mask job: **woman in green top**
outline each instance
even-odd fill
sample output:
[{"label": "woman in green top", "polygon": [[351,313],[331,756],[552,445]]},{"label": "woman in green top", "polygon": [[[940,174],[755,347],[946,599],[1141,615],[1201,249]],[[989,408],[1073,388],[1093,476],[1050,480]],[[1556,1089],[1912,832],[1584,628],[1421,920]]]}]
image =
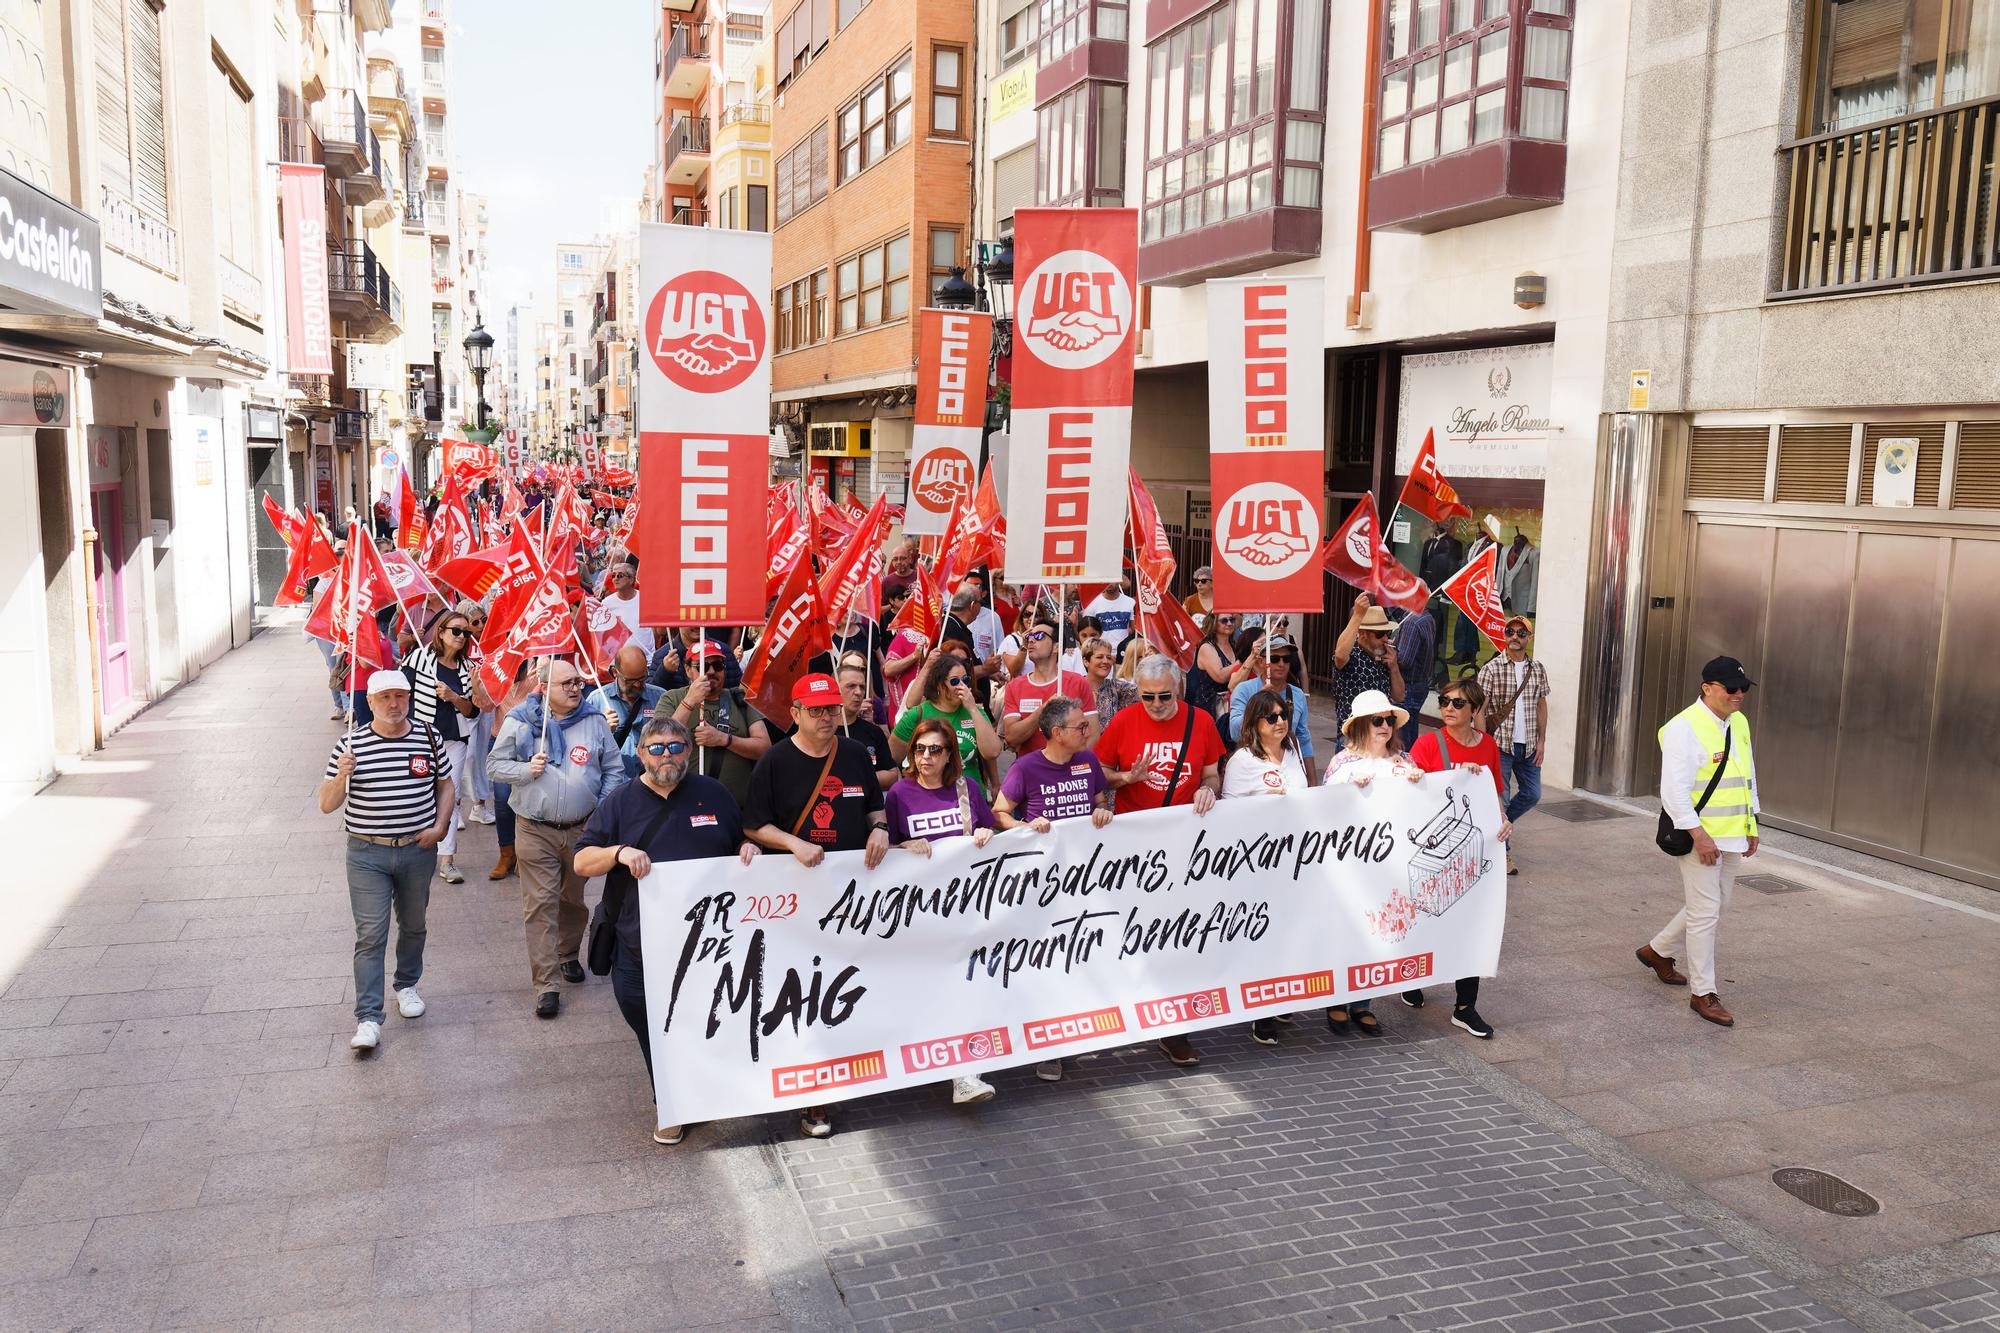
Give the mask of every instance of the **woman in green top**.
[{"label": "woman in green top", "polygon": [[989,766],[999,757],[1002,742],[984,711],[978,707],[972,688],[970,668],[965,658],[954,654],[943,654],[928,663],[920,683],[921,694],[918,703],[906,708],[899,717],[890,738],[891,753],[901,763],[908,755],[915,728],[925,718],[942,718],[956,734],[964,772],[979,782],[983,793],[990,796]]}]

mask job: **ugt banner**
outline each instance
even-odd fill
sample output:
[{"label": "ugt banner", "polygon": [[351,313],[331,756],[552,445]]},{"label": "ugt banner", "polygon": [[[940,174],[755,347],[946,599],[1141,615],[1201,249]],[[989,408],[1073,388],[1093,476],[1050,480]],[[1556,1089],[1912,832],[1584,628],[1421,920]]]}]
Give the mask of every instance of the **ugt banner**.
[{"label": "ugt banner", "polygon": [[642,223],[640,292],[646,354],[640,358],[639,475],[649,500],[640,534],[640,620],[649,625],[762,623],[764,616],[764,534],[759,524],[740,520],[763,509],[769,462],[770,363],[768,294],[771,288],[770,234]]},{"label": "ugt banner", "polygon": [[1206,284],[1210,342],[1209,405],[1215,557],[1214,605],[1222,611],[1320,611],[1324,601],[1319,561],[1324,480],[1323,415],[1324,281],[1321,277],[1212,279]]},{"label": "ugt banner", "polygon": [[1133,366],[1137,337],[1137,210],[1029,208],[1016,212],[1017,271],[1027,275],[1018,283],[1008,480],[1006,579],[1015,583],[1115,582],[1121,567],[1132,410]]},{"label": "ugt banner", "polygon": [[927,307],[919,312],[918,382],[903,532],[912,536],[944,536],[952,509],[960,494],[970,498],[977,483],[979,444],[984,421],[992,321],[990,314]]},{"label": "ugt banner", "polygon": [[1494,837],[1502,818],[1490,774],[1462,771],[1221,802],[1204,818],[1185,807],[1120,816],[1100,832],[1083,819],[999,834],[982,849],[963,836],[936,845],[927,859],[897,848],[871,873],[859,853],[832,853],[810,870],[788,855],[657,865],[639,884],[647,998],[660,1124],[689,1123],[817,1104],[1341,1002],[1496,971],[1505,912],[1504,850]]},{"label": "ugt banner", "polygon": [[280,181],[287,305],[287,370],[295,374],[330,375],[334,372],[329,297],[329,255],[325,223],[325,168],[319,165],[282,163]]}]

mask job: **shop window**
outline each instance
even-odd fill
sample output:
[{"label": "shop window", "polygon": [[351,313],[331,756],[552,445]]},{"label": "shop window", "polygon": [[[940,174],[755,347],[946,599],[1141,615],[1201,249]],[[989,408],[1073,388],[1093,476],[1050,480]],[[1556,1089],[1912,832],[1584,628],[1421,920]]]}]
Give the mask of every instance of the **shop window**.
[{"label": "shop window", "polygon": [[909,139],[911,124],[911,89],[913,57],[908,53],[866,87],[857,97],[842,108],[837,121],[840,180],[845,182]]},{"label": "shop window", "polygon": [[837,334],[845,335],[906,318],[909,304],[909,236],[905,234],[864,250],[841,261],[836,270]]},{"label": "shop window", "polygon": [[931,134],[938,137],[959,139],[965,137],[962,109],[966,76],[966,57],[964,47],[938,44],[932,47],[932,95]]}]

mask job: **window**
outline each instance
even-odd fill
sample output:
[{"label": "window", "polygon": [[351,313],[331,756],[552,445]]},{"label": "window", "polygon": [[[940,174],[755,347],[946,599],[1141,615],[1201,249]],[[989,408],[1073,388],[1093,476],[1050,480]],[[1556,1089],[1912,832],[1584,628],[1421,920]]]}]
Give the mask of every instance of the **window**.
[{"label": "window", "polygon": [[754,185],[747,187],[745,229],[751,231],[762,232],[768,230],[767,187]]},{"label": "window", "polygon": [[848,334],[907,317],[909,294],[909,237],[907,233],[842,260],[836,269],[837,334]]},{"label": "window", "polygon": [[999,26],[1002,70],[1009,69],[1028,56],[1034,42],[1036,10],[1032,4],[1002,20]]},{"label": "window", "polygon": [[[1278,205],[1319,207],[1324,123],[1325,7],[1316,0],[1230,0],[1148,45],[1146,69],[1147,130],[1141,240],[1160,240]],[[1289,51],[1279,52],[1281,7],[1290,9]],[[1278,103],[1280,68],[1285,69],[1290,87],[1283,108]],[[1394,48],[1395,31],[1385,31],[1385,50]]]},{"label": "window", "polygon": [[1523,138],[1561,141],[1565,138],[1570,50],[1570,0],[1522,0],[1519,15],[1506,0],[1385,0],[1388,41],[1380,91],[1380,136],[1377,148],[1377,173],[1390,172],[1513,135]]},{"label": "window", "polygon": [[778,27],[774,53],[777,87],[783,89],[792,78],[802,73],[825,47],[829,38],[829,0],[802,0]]},{"label": "window", "polygon": [[868,0],[839,0],[838,7],[838,28],[843,30],[856,19],[862,10],[866,7]]},{"label": "window", "polygon": [[826,322],[827,270],[822,269],[777,289],[774,294],[773,305],[778,354],[826,341]]},{"label": "window", "polygon": [[218,50],[214,54],[214,105],[221,122],[220,132],[211,136],[214,205],[216,210],[216,245],[220,254],[253,275],[260,271],[257,197],[262,168],[256,157],[255,112],[250,89]]},{"label": "window", "polygon": [[1037,17],[1041,66],[1046,67],[1091,38],[1125,42],[1128,31],[1128,12],[1125,0],[1038,0]]},{"label": "window", "polygon": [[963,138],[965,134],[961,111],[965,88],[966,64],[964,48],[957,46],[934,45],[932,51],[932,95],[931,134],[946,138]]},{"label": "window", "polygon": [[934,305],[942,284],[949,279],[953,267],[963,265],[963,233],[959,228],[931,227],[929,234],[929,295]]},{"label": "window", "polygon": [[170,220],[166,160],[165,98],[160,9],[150,0],[95,0],[94,25],[99,146],[104,182],[112,192],[148,216],[163,222]]},{"label": "window", "polygon": [[723,191],[719,203],[718,227],[726,229],[737,229],[737,189],[732,187]]},{"label": "window", "polygon": [[1841,3],[1816,0],[1816,63],[1809,80],[1808,132],[1822,133],[2000,94],[2000,7],[1991,0],[1845,0]]},{"label": "window", "polygon": [[778,160],[776,171],[776,225],[781,226],[806,208],[824,198],[829,187],[827,175],[827,128],[823,123]]},{"label": "window", "polygon": [[906,53],[897,63],[865,87],[858,97],[841,109],[837,122],[840,179],[843,183],[877,161],[909,138],[911,126],[911,87],[913,56]]}]

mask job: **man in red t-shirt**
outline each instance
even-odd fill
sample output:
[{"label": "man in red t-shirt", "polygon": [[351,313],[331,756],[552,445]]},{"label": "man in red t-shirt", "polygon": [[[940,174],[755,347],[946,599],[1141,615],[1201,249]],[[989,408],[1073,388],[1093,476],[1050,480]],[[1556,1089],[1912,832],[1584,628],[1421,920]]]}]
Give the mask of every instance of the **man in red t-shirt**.
[{"label": "man in red t-shirt", "polygon": [[[1225,750],[1214,721],[1205,711],[1194,710],[1191,728],[1187,708],[1181,698],[1184,674],[1179,666],[1162,653],[1143,658],[1135,672],[1140,707],[1122,709],[1105,728],[1095,750],[1116,795],[1115,810],[1122,813],[1190,803],[1198,816],[1208,813],[1220,789],[1220,766]],[[1177,767],[1180,775],[1170,799],[1166,790]],[[1182,737],[1187,736],[1187,754],[1181,755]]]},{"label": "man in red t-shirt", "polygon": [[1040,727],[1043,707],[1059,694],[1075,701],[1087,725],[1085,747],[1094,741],[1100,729],[1094,690],[1085,677],[1074,671],[1060,671],[1057,664],[1057,626],[1052,618],[1038,615],[1024,637],[1029,671],[1008,681],[1003,694],[1002,736],[1018,756],[1038,752],[1048,742]]}]

